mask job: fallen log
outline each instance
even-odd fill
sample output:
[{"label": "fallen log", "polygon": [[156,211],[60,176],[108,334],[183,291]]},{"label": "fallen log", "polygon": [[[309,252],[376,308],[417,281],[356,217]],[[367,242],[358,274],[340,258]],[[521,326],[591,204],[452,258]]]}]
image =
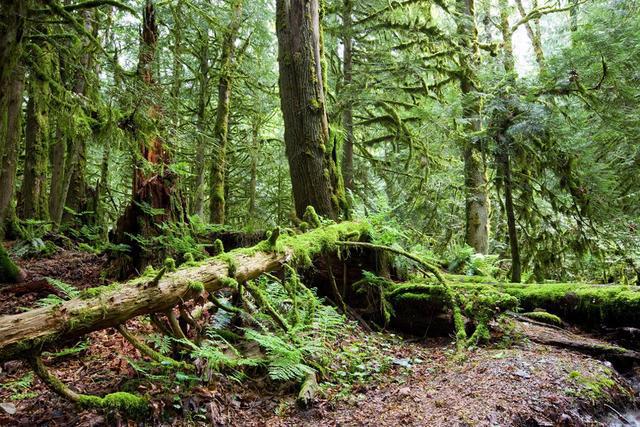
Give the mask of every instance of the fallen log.
[{"label": "fallen log", "polygon": [[213,257],[201,263],[186,263],[186,267],[164,273],[165,269],[128,282],[87,289],[78,297],[55,306],[39,308],[18,314],[0,317],[0,363],[14,359],[32,357],[53,344],[63,343],[94,331],[120,325],[132,318],[142,315],[167,312],[180,303],[198,296],[203,291],[214,292],[241,282],[253,279],[264,273],[280,269],[286,263],[309,266],[313,257],[324,252],[335,252],[339,250],[335,242],[359,240],[368,230],[367,223],[345,222],[338,224],[325,226],[300,235],[282,235],[276,241],[266,240],[250,248],[239,249]]},{"label": "fallen log", "polygon": [[517,327],[518,332],[531,341],[536,343],[565,349],[584,354],[593,357],[610,361],[617,365],[628,367],[635,363],[640,362],[640,353],[600,340],[572,333],[572,332],[557,328],[553,328],[548,325],[528,322],[518,322]]}]

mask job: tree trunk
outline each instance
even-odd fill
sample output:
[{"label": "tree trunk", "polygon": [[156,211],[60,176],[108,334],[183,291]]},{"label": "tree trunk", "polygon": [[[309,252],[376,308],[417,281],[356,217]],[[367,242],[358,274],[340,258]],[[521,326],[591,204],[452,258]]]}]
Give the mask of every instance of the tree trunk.
[{"label": "tree trunk", "polygon": [[512,262],[511,277],[511,282],[518,283],[521,281],[521,263],[516,225],[516,221],[513,200],[513,187],[511,170],[510,151],[510,145],[505,135],[499,134],[497,137],[499,154],[498,152],[498,157],[500,168],[500,178],[503,184],[505,203],[505,211],[507,218],[508,231]]},{"label": "tree trunk", "polygon": [[12,202],[14,190],[17,166],[18,149],[22,131],[22,113],[24,70],[23,66],[18,66],[14,69],[13,80],[5,92],[0,95],[3,99],[6,94],[6,99],[0,100],[2,116],[0,116],[0,122],[5,124],[0,132],[0,134],[4,139],[3,143],[4,147],[0,156],[0,241],[4,233],[6,220],[13,220]]},{"label": "tree trunk", "polygon": [[302,217],[308,205],[314,207],[318,214],[333,219],[337,218],[346,205],[344,201],[344,191],[336,160],[335,146],[329,137],[324,88],[322,40],[319,4],[319,0],[276,0],[276,24],[278,41],[279,82],[281,105],[284,119],[286,155],[288,159],[296,213],[298,217]]},{"label": "tree trunk", "polygon": [[252,126],[252,139],[250,172],[249,195],[249,208],[248,206],[249,222],[252,225],[256,225],[256,210],[257,188],[257,180],[258,164],[260,149],[260,140],[259,138],[260,122],[259,118],[255,120]]},{"label": "tree trunk", "polygon": [[235,0],[232,7],[232,16],[229,28],[223,40],[218,89],[218,99],[216,119],[214,131],[217,143],[214,147],[210,173],[210,222],[217,224],[224,224],[225,218],[225,187],[226,153],[230,108],[233,74],[235,67],[235,44],[241,22],[242,12],[242,0]]},{"label": "tree trunk", "polygon": [[121,278],[129,276],[142,269],[151,263],[161,261],[165,256],[162,250],[147,250],[134,236],[145,238],[156,236],[162,232],[160,224],[170,221],[185,221],[182,197],[177,189],[177,176],[169,169],[170,155],[160,134],[159,125],[163,118],[161,106],[157,104],[160,90],[154,79],[154,74],[158,35],[154,5],[152,0],[147,0],[143,12],[143,28],[141,36],[138,66],[141,99],[140,111],[134,113],[125,126],[137,141],[141,150],[137,156],[144,164],[137,160],[133,178],[132,201],[118,221],[113,240],[114,243],[128,245],[130,250],[127,256],[118,255],[112,262],[112,273]]},{"label": "tree trunk", "polygon": [[461,17],[461,21],[458,26],[458,32],[461,36],[464,49],[460,56],[461,67],[463,71],[460,80],[460,87],[462,94],[464,129],[466,135],[463,145],[463,158],[464,162],[466,243],[478,253],[488,254],[489,246],[489,231],[490,201],[488,193],[488,183],[482,148],[473,139],[473,134],[477,134],[482,128],[480,113],[480,102],[475,84],[476,74],[474,69],[477,56],[474,47],[477,36],[477,29],[475,23],[475,6],[473,0],[459,0],[457,4]]},{"label": "tree trunk", "polygon": [[208,145],[209,137],[207,134],[206,117],[206,109],[209,99],[209,82],[210,78],[209,49],[209,36],[207,32],[203,32],[200,40],[199,61],[200,59],[199,73],[197,77],[198,83],[198,93],[196,127],[198,133],[196,141],[196,155],[194,161],[194,181],[192,213],[203,217],[204,213],[204,193],[206,158],[206,150]]},{"label": "tree trunk", "polygon": [[48,112],[51,100],[51,93],[49,81],[53,68],[53,52],[51,46],[46,43],[40,46],[33,45],[31,52],[37,64],[38,69],[30,74],[29,89],[29,100],[27,106],[26,133],[25,138],[25,156],[24,173],[20,195],[21,199],[19,205],[19,216],[24,219],[28,218],[44,220],[49,219],[46,195],[49,134],[49,116]]},{"label": "tree trunk", "polygon": [[342,157],[342,172],[345,190],[353,190],[353,110],[352,90],[351,86],[352,82],[353,57],[352,50],[352,24],[353,0],[344,0],[343,4],[342,19],[342,37],[344,49],[343,56],[343,96],[344,98],[343,125],[345,133]]},{"label": "tree trunk", "polygon": [[[544,68],[544,54],[541,41],[539,30],[537,27],[538,23],[534,19],[534,27],[528,21],[524,25],[529,38],[532,44],[537,64],[541,72]],[[515,0],[517,7],[522,18],[524,18],[527,14],[524,8],[522,0]],[[536,5],[533,6],[535,9]]]},{"label": "tree trunk", "polygon": [[[500,178],[504,184],[505,210],[507,221],[508,231],[512,262],[512,266],[511,277],[513,282],[521,282],[521,263],[516,225],[515,211],[513,201],[513,186],[511,170],[511,144],[505,133],[509,125],[509,119],[501,121],[497,127],[497,144],[498,148],[497,159],[500,166]],[[509,22],[509,9],[508,0],[500,0],[499,4],[500,10],[500,29],[503,39],[503,55],[504,67],[508,79],[512,85],[516,85],[516,73],[514,60],[511,28]]]}]

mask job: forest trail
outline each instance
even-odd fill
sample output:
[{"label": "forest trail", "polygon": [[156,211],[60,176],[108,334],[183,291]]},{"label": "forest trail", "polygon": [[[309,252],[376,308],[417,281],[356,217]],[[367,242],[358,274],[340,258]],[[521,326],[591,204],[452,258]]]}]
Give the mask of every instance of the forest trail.
[{"label": "forest trail", "polygon": [[[181,394],[182,400],[173,402],[176,417],[170,424],[199,420],[196,415],[205,413],[219,425],[258,426],[411,425],[432,426],[473,425],[489,426],[516,425],[556,425],[560,421],[567,425],[639,425],[638,413],[625,412],[630,400],[625,391],[603,380],[611,365],[576,352],[534,342],[537,335],[602,344],[600,340],[516,320],[514,330],[493,345],[467,352],[463,358],[457,357],[454,345],[449,338],[413,340],[390,334],[373,333],[362,335],[339,345],[354,352],[373,347],[382,357],[363,370],[359,381],[347,387],[339,385],[326,389],[323,396],[307,410],[295,406],[296,390],[285,386],[273,390],[269,381],[258,378],[240,384],[220,375],[209,385],[203,385]],[[112,328],[92,333],[76,347],[77,353],[47,358],[47,363],[63,381],[86,393],[99,394],[118,390],[124,381],[135,379],[140,374],[129,361],[140,357],[137,351]],[[7,362],[0,373],[0,402],[12,404],[16,412],[12,416],[0,410],[0,425],[63,425],[96,426],[109,424],[102,414],[80,410],[48,389],[30,373],[28,366],[22,362]],[[37,265],[21,264],[32,273],[26,284],[43,280],[42,276],[79,283],[98,279],[103,258],[79,252],[63,252]],[[2,298],[4,313],[14,312],[42,297],[42,292],[13,294],[4,291]],[[129,328],[140,333],[151,332],[148,324],[135,320],[128,323]],[[152,396],[161,397],[162,385],[145,391]],[[623,424],[616,411],[633,424]],[[339,363],[331,369],[341,370]],[[156,411],[168,409],[155,406]]]}]

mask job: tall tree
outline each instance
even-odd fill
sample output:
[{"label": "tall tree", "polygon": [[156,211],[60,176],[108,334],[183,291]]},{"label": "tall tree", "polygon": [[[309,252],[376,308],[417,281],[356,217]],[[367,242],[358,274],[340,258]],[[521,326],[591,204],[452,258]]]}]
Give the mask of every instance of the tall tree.
[{"label": "tall tree", "polygon": [[332,219],[337,219],[345,206],[343,184],[338,168],[335,141],[330,139],[325,100],[325,85],[323,69],[323,54],[321,21],[319,0],[276,0],[276,23],[278,42],[279,83],[281,103],[285,128],[285,145],[290,171],[296,213],[298,217],[302,217],[308,205],[314,207],[317,213]]},{"label": "tall tree", "polygon": [[458,31],[463,49],[460,55],[461,71],[460,80],[460,87],[462,94],[464,130],[463,152],[464,168],[465,198],[466,241],[476,252],[486,254],[489,249],[489,231],[490,200],[488,192],[488,182],[483,154],[478,135],[482,129],[482,123],[480,115],[480,101],[476,82],[477,78],[475,71],[477,59],[478,32],[475,22],[475,7],[474,0],[458,0],[457,5],[460,16]]},{"label": "tall tree", "polygon": [[218,86],[218,102],[214,132],[216,141],[213,151],[210,175],[210,222],[223,225],[225,218],[225,179],[226,155],[233,76],[235,66],[236,42],[241,22],[243,0],[233,0],[232,7],[231,21],[223,40],[220,64],[220,72]]},{"label": "tall tree", "polygon": [[132,190],[132,200],[118,221],[113,242],[127,244],[130,248],[129,257],[117,257],[113,269],[118,276],[126,276],[141,270],[151,262],[160,260],[165,256],[161,251],[153,253],[145,249],[140,239],[151,238],[161,233],[160,225],[165,221],[185,221],[183,202],[177,186],[177,175],[170,169],[171,159],[168,145],[161,133],[162,108],[159,102],[161,91],[155,76],[159,30],[156,21],[156,9],[152,0],[146,0],[143,11],[143,26],[141,34],[137,71],[137,81],[141,96],[140,103],[121,125],[129,131],[133,138],[137,148]]}]

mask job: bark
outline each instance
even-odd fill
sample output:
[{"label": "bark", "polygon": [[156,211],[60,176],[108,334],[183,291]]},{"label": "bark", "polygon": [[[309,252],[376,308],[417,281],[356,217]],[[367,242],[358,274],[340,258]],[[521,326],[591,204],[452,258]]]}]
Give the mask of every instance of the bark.
[{"label": "bark", "polygon": [[352,48],[353,41],[352,36],[352,24],[353,0],[344,0],[343,4],[342,19],[343,44],[344,48],[343,57],[343,84],[344,98],[343,125],[345,133],[342,157],[342,172],[345,190],[353,190],[353,107],[351,84],[352,82],[353,57]]},{"label": "bark", "polygon": [[499,153],[498,156],[500,171],[500,179],[502,180],[505,200],[505,211],[507,218],[508,234],[512,261],[511,276],[511,281],[518,284],[521,280],[521,263],[516,225],[515,211],[513,201],[513,187],[511,170],[510,149],[510,145],[505,135],[500,134],[497,136]]},{"label": "bark", "polygon": [[260,122],[258,119],[253,123],[252,130],[251,163],[250,168],[249,199],[249,206],[248,211],[250,224],[256,225],[256,217],[257,183],[258,164],[260,151],[260,141],[259,136],[260,126]]},{"label": "bark", "polygon": [[298,217],[302,217],[308,205],[313,206],[318,214],[335,220],[346,206],[341,175],[337,165],[337,155],[334,141],[330,141],[325,101],[322,42],[319,0],[277,0],[276,5],[276,25],[278,41],[279,82],[281,106],[285,127],[285,146],[288,159],[296,213]]},{"label": "bark", "polygon": [[32,57],[36,70],[31,73],[28,89],[29,93],[29,100],[27,106],[25,145],[25,159],[23,179],[20,194],[21,198],[19,204],[19,216],[24,219],[30,218],[44,220],[49,218],[46,194],[47,180],[49,132],[49,108],[51,100],[51,92],[49,80],[53,69],[53,52],[52,47],[45,43],[41,46],[33,46]]},{"label": "bark", "polygon": [[206,108],[209,101],[210,62],[209,55],[209,38],[207,30],[201,33],[199,57],[198,89],[198,93],[196,127],[198,133],[196,145],[196,156],[194,160],[194,192],[192,208],[192,213],[202,217],[204,213],[204,201],[205,165],[206,151],[209,140],[206,123]]},{"label": "bark", "polygon": [[150,264],[165,258],[162,250],[147,250],[134,235],[145,239],[161,234],[161,223],[169,221],[185,221],[183,201],[177,187],[177,176],[168,167],[171,161],[170,154],[160,133],[159,124],[163,119],[162,108],[157,102],[161,88],[156,84],[154,74],[159,30],[156,23],[155,7],[151,0],[147,0],[143,12],[143,28],[141,36],[138,66],[139,89],[142,97],[141,104],[121,126],[125,127],[137,141],[140,151],[137,155],[136,167],[133,175],[132,200],[119,220],[112,241],[115,243],[128,245],[130,249],[127,255],[117,254],[111,265],[112,273],[121,278],[130,276]]},{"label": "bark", "polygon": [[242,0],[235,0],[232,7],[232,16],[229,28],[223,40],[218,88],[218,99],[216,119],[214,130],[217,145],[214,146],[210,173],[210,222],[217,224],[224,224],[225,218],[225,183],[226,161],[226,150],[228,139],[228,132],[233,75],[235,67],[235,44],[240,26],[242,14]]},{"label": "bark", "polygon": [[4,103],[2,109],[3,116],[0,118],[0,122],[5,123],[0,134],[4,139],[3,144],[4,148],[0,153],[0,237],[3,235],[5,223],[8,219],[12,220],[13,215],[11,203],[13,198],[17,166],[18,149],[21,137],[22,129],[22,112],[24,69],[21,65],[14,69],[13,79],[6,92],[3,92],[2,98],[6,94],[7,99],[0,101]]},{"label": "bark", "polygon": [[509,7],[508,0],[499,0],[500,18],[500,29],[503,40],[503,57],[504,67],[506,72],[512,74],[515,72],[515,65],[513,53],[512,33],[509,21]]},{"label": "bark", "polygon": [[[513,201],[513,186],[511,170],[511,144],[505,133],[509,125],[509,119],[501,120],[497,128],[497,137],[496,135],[498,149],[497,158],[500,169],[500,175],[504,188],[505,206],[512,263],[511,277],[512,281],[517,283],[521,281],[521,264],[516,224],[515,211]],[[511,28],[509,24],[509,8],[507,0],[500,0],[500,29],[503,39],[503,54],[504,68],[511,83],[515,85],[516,73],[513,53],[512,36]]]},{"label": "bark", "polygon": [[165,313],[173,307],[200,294],[201,290],[193,283],[202,283],[205,291],[214,292],[229,286],[229,277],[233,277],[237,282],[244,282],[256,278],[261,274],[279,269],[284,264],[303,255],[293,250],[303,244],[306,256],[314,256],[330,247],[330,240],[336,241],[349,238],[357,239],[364,226],[356,223],[345,223],[317,229],[304,235],[282,237],[281,248],[278,252],[270,251],[265,241],[252,250],[240,249],[209,260],[199,266],[182,269],[156,278],[138,279],[127,283],[99,288],[54,307],[45,307],[18,314],[0,317],[0,363],[8,360],[36,355],[51,345],[58,345],[96,330],[117,326],[136,316],[157,313]]},{"label": "bark", "polygon": [[480,113],[480,102],[475,84],[476,74],[474,68],[477,57],[473,44],[476,44],[477,30],[475,23],[475,8],[473,0],[458,0],[458,10],[462,16],[458,31],[462,38],[463,46],[466,50],[461,55],[461,67],[464,71],[460,79],[460,88],[462,93],[463,113],[463,118],[466,124],[464,130],[467,135],[463,143],[463,157],[464,163],[466,243],[472,247],[476,252],[486,254],[489,249],[489,231],[490,203],[488,192],[488,183],[482,150],[470,135],[477,134],[482,128]]},{"label": "bark", "polygon": [[[76,114],[72,111],[66,111],[58,116],[56,139],[51,151],[51,183],[49,197],[49,213],[54,226],[58,226],[62,221],[65,205],[75,211],[84,211],[86,204],[86,146],[85,137],[78,134],[72,120],[65,120],[64,115]],[[60,54],[60,82],[70,82],[68,89],[80,98],[84,97],[87,91],[85,73],[89,72],[92,57],[91,56],[90,43],[86,38],[81,42],[66,46],[71,55],[64,53]],[[92,33],[91,11],[83,10],[81,14],[85,31]],[[79,66],[75,72],[68,72],[67,68],[75,69],[70,64],[77,60],[79,56]]]},{"label": "bark", "polygon": [[23,38],[25,31],[28,1],[14,0],[8,0],[0,6],[0,239],[4,234],[6,222],[14,217],[13,208],[11,204],[14,192],[18,147],[21,135],[22,97],[24,74],[24,68],[20,65],[23,51]]}]

